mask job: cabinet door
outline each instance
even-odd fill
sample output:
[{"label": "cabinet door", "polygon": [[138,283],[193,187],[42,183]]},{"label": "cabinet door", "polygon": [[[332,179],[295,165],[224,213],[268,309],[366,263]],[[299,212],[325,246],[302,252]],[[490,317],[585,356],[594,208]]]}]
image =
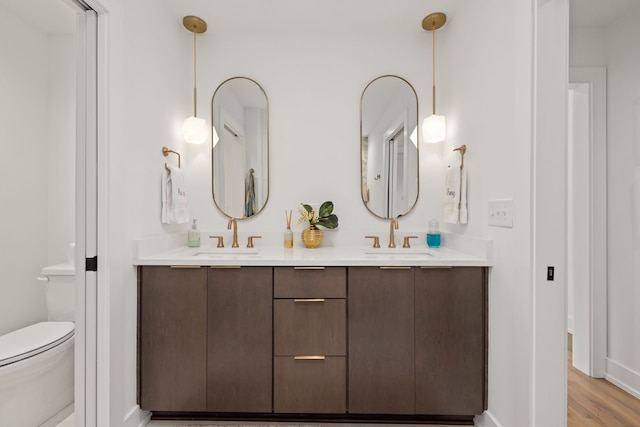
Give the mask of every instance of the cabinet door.
[{"label": "cabinet door", "polygon": [[412,268],[404,269],[383,269],[376,267],[351,267],[349,271],[348,298],[349,352],[349,413],[414,414],[414,272]]},{"label": "cabinet door", "polygon": [[138,350],[139,388],[139,401],[141,408],[146,410],[165,411],[204,411],[206,407],[206,343],[207,295],[206,268],[140,267],[138,276],[139,294]]},{"label": "cabinet door", "polygon": [[484,268],[457,267],[446,269],[416,269],[415,307],[416,367],[416,412],[424,414],[473,415],[482,413],[485,408],[486,332],[486,285]]},{"label": "cabinet door", "polygon": [[209,269],[208,325],[207,410],[213,412],[271,412],[272,408],[272,269],[268,267],[244,267],[235,269],[225,269],[213,268]]}]

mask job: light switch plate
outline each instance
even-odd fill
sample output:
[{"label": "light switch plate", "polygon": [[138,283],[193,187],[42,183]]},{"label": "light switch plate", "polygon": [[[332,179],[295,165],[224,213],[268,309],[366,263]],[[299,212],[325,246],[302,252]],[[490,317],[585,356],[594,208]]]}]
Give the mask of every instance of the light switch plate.
[{"label": "light switch plate", "polygon": [[512,228],[513,226],[513,199],[500,199],[498,200],[488,200],[488,225],[492,226]]}]

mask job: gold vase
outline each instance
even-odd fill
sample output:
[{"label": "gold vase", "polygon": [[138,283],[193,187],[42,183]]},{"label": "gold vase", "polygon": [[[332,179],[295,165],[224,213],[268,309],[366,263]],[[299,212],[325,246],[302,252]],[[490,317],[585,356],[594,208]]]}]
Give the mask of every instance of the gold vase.
[{"label": "gold vase", "polygon": [[308,248],[314,248],[318,247],[321,243],[323,238],[323,232],[314,225],[310,225],[303,230],[301,235],[303,243]]}]

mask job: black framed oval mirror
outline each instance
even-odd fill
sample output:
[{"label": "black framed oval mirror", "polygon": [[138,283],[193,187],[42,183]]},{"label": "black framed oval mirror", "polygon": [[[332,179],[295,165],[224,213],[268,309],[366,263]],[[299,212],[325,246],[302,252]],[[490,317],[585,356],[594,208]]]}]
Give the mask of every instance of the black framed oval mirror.
[{"label": "black framed oval mirror", "polygon": [[418,104],[416,92],[409,82],[399,76],[385,75],[375,79],[366,86],[361,97],[360,139],[361,155],[361,192],[363,202],[372,214],[382,218],[394,218],[406,214],[415,206],[419,193]]},{"label": "black framed oval mirror", "polygon": [[233,77],[221,83],[214,93],[211,103],[212,145],[212,191],[214,202],[220,211],[230,218],[245,219],[257,215],[266,205],[269,195],[269,119],[268,100],[264,89],[254,80],[244,77]]}]

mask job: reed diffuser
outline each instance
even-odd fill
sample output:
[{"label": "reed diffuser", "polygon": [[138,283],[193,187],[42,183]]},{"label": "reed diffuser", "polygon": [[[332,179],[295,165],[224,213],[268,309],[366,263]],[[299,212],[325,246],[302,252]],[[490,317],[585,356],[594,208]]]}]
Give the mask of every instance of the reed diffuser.
[{"label": "reed diffuser", "polygon": [[285,216],[286,220],[287,228],[284,233],[284,248],[293,248],[293,233],[291,229],[291,227],[292,209],[287,212],[285,209]]}]

